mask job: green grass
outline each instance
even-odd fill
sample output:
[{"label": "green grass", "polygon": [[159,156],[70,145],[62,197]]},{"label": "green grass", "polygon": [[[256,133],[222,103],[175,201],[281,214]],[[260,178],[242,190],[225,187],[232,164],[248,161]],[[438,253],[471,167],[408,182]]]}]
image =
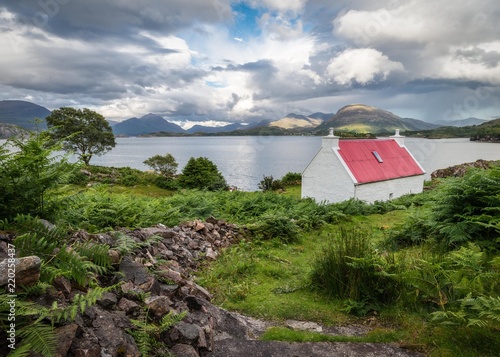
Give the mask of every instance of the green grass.
[{"label": "green grass", "polygon": [[381,343],[399,342],[404,334],[400,331],[388,329],[375,329],[369,332],[364,336],[351,336],[331,335],[315,332],[294,330],[283,327],[271,327],[261,336],[261,340],[272,341],[303,342],[336,342]]},{"label": "green grass", "polygon": [[[267,331],[262,338],[268,340],[296,341],[365,342],[396,342],[405,347],[425,353],[429,356],[495,356],[495,352],[500,350],[500,335],[496,329],[484,329],[442,325],[430,322],[429,314],[430,310],[424,307],[409,308],[407,301],[416,298],[411,296],[402,296],[391,305],[381,306],[377,313],[362,317],[356,317],[346,313],[346,301],[330,298],[316,291],[311,287],[308,279],[314,260],[328,236],[338,231],[339,225],[328,224],[319,229],[301,233],[298,243],[284,244],[276,240],[255,242],[243,242],[237,246],[227,249],[217,261],[210,264],[199,274],[199,282],[215,295],[214,302],[227,309],[237,311],[252,316],[273,321],[278,325]],[[389,230],[405,221],[418,208],[414,207],[407,210],[392,211],[385,214],[374,214],[366,216],[354,216],[342,226],[361,228],[370,233],[373,243],[381,242]],[[373,323],[377,327],[365,336],[360,337],[332,336],[310,332],[296,331],[279,326],[286,319],[317,322],[325,326],[343,325],[353,323]],[[404,259],[409,262],[417,262],[432,253],[427,246],[407,248],[396,254],[397,259]]]},{"label": "green grass", "polygon": [[299,198],[301,197],[301,185],[294,185],[292,186],[286,186],[283,194],[288,195]]},{"label": "green grass", "polygon": [[310,269],[310,253],[320,239],[307,239],[303,238],[299,244],[287,245],[274,240],[256,243],[241,242],[239,246],[226,250],[216,263],[211,265],[200,274],[199,279],[201,284],[208,286],[215,295],[217,303],[228,309],[233,309],[250,315],[273,320],[296,319],[319,321],[328,325],[347,322],[347,317],[338,309],[332,308],[332,303],[313,291],[309,290],[307,279]]},{"label": "green grass", "polygon": [[173,196],[176,192],[171,190],[167,190],[162,188],[160,188],[154,185],[137,185],[132,187],[120,186],[114,186],[110,188],[109,192],[113,194],[128,194],[133,196],[152,197],[168,197]]}]

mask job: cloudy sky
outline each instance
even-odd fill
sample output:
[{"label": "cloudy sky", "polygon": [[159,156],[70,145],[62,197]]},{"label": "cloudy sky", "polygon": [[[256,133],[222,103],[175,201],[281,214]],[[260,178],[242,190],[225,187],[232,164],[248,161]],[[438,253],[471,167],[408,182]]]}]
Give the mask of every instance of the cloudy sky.
[{"label": "cloudy sky", "polygon": [[471,117],[492,119],[500,116],[500,3],[496,0],[353,0],[347,1],[317,0],[41,0],[3,0],[0,4],[0,99],[23,99],[54,109],[64,106],[89,107],[111,119],[120,120],[153,112],[171,120],[187,119],[192,120],[246,121],[281,118],[288,113],[308,114],[319,111],[334,113],[346,104],[363,103],[391,111],[400,116],[425,120],[430,122]]}]

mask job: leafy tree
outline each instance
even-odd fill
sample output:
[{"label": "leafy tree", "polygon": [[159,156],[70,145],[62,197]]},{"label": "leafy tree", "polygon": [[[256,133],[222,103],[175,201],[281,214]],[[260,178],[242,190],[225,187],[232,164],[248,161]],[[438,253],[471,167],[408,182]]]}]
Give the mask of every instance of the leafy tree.
[{"label": "leafy tree", "polygon": [[280,180],[272,178],[274,177],[272,176],[265,176],[264,175],[263,180],[260,181],[258,186],[263,192],[272,191],[276,191],[282,189],[283,189],[284,186]]},{"label": "leafy tree", "polygon": [[150,167],[154,170],[162,175],[167,178],[172,178],[176,173],[177,168],[178,164],[173,156],[169,152],[165,155],[156,155],[149,158],[143,162],[145,164]]},{"label": "leafy tree", "polygon": [[215,164],[206,157],[195,158],[191,157],[183,170],[179,180],[181,187],[193,189],[206,189],[212,191],[222,190],[227,188],[227,183]]},{"label": "leafy tree", "polygon": [[[50,146],[48,137],[42,133],[31,137],[25,141],[18,139],[12,139],[0,147],[0,217],[11,218],[18,214],[30,214],[44,216],[48,210],[47,204],[48,200],[46,193],[60,184],[68,181],[76,166],[69,163],[66,158],[54,153],[61,149],[61,145]],[[8,145],[12,146],[15,150],[9,150]]]},{"label": "leafy tree", "polygon": [[88,165],[93,155],[101,155],[115,147],[116,143],[112,130],[109,124],[103,116],[86,108],[82,110],[69,107],[63,107],[53,111],[46,119],[47,124],[52,130],[52,137],[57,140],[63,140],[64,144],[63,146],[64,150],[76,152],[81,160]]}]

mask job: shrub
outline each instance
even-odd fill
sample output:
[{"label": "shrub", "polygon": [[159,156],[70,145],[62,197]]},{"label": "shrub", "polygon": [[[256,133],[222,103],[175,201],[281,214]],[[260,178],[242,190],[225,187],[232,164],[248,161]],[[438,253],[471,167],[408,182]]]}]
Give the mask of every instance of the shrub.
[{"label": "shrub", "polygon": [[276,191],[284,188],[284,186],[280,180],[277,180],[272,177],[274,176],[264,176],[263,178],[258,185],[258,188],[262,190],[264,192],[272,191]]},{"label": "shrub", "polygon": [[296,185],[300,185],[301,183],[302,178],[302,174],[300,173],[289,172],[285,174],[281,179],[282,184],[286,186]]},{"label": "shrub", "polygon": [[223,190],[227,189],[227,183],[215,164],[206,157],[195,158],[191,157],[182,172],[179,178],[179,185],[184,188],[214,191]]},{"label": "shrub", "polygon": [[297,225],[287,217],[271,215],[267,215],[260,218],[259,222],[249,226],[250,231],[259,239],[272,239],[276,238],[285,243],[292,243],[297,241],[299,236]]},{"label": "shrub", "polygon": [[436,204],[433,210],[434,232],[438,240],[451,248],[458,246],[466,242],[476,242],[482,246],[492,250],[498,250],[500,245],[497,240],[500,236],[500,167],[496,166],[488,170],[469,170],[463,178],[448,179],[439,192]]},{"label": "shrub", "polygon": [[[359,302],[373,306],[391,301],[395,294],[393,290],[397,286],[385,270],[385,261],[379,256],[371,245],[370,240],[366,232],[342,227],[337,235],[328,237],[327,242],[313,262],[310,278],[312,286],[328,296]],[[361,310],[359,303],[356,309]]]}]

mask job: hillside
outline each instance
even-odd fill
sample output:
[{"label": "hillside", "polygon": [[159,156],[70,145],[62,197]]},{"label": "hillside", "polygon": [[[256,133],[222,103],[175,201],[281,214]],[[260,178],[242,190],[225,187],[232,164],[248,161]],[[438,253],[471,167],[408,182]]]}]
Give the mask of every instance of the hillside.
[{"label": "hillside", "polygon": [[239,123],[234,123],[223,126],[217,126],[213,127],[200,125],[195,125],[186,131],[189,134],[213,134],[217,133],[230,132],[236,130],[243,129],[247,127]]},{"label": "hillside", "polygon": [[431,130],[422,130],[407,132],[406,135],[409,136],[422,137],[434,139],[443,138],[469,138],[473,141],[500,142],[500,118],[488,121],[487,121],[479,125],[475,125],[460,127],[447,126],[438,128]]},{"label": "hillside", "polygon": [[184,130],[179,126],[169,122],[157,115],[149,113],[150,114],[145,115],[140,118],[131,118],[112,126],[113,132],[116,135],[120,135],[135,136],[154,133],[157,132],[184,133]]},{"label": "hillside", "polygon": [[46,124],[44,120],[51,112],[46,108],[30,102],[19,100],[2,100],[0,103],[0,123],[17,125],[25,129],[32,130],[37,128],[35,121],[36,118],[43,120],[38,124],[38,128],[43,130],[47,128]]},{"label": "hillside", "polygon": [[0,123],[0,139],[6,139],[10,137],[15,136],[26,134],[27,134],[27,130],[18,126],[10,124],[6,124]]},{"label": "hillside", "polygon": [[[293,113],[291,113],[286,116],[278,120],[274,121],[269,124],[270,127],[277,127],[285,129],[302,128],[313,128],[319,126],[324,121],[320,118],[315,118],[302,115],[298,115]],[[319,114],[318,112],[314,114]]]},{"label": "hillside", "polygon": [[396,129],[400,129],[401,131],[431,129],[439,126],[419,120],[408,118],[402,118],[388,111],[361,104],[351,104],[343,107],[331,118],[319,126],[318,129],[325,129],[329,127],[333,127],[340,130],[362,133],[372,133],[376,134],[393,133]]},{"label": "hillside", "polygon": [[448,121],[439,121],[435,123],[441,126],[451,126],[460,127],[478,125],[485,123],[487,120],[480,119],[472,117],[468,118]]}]

